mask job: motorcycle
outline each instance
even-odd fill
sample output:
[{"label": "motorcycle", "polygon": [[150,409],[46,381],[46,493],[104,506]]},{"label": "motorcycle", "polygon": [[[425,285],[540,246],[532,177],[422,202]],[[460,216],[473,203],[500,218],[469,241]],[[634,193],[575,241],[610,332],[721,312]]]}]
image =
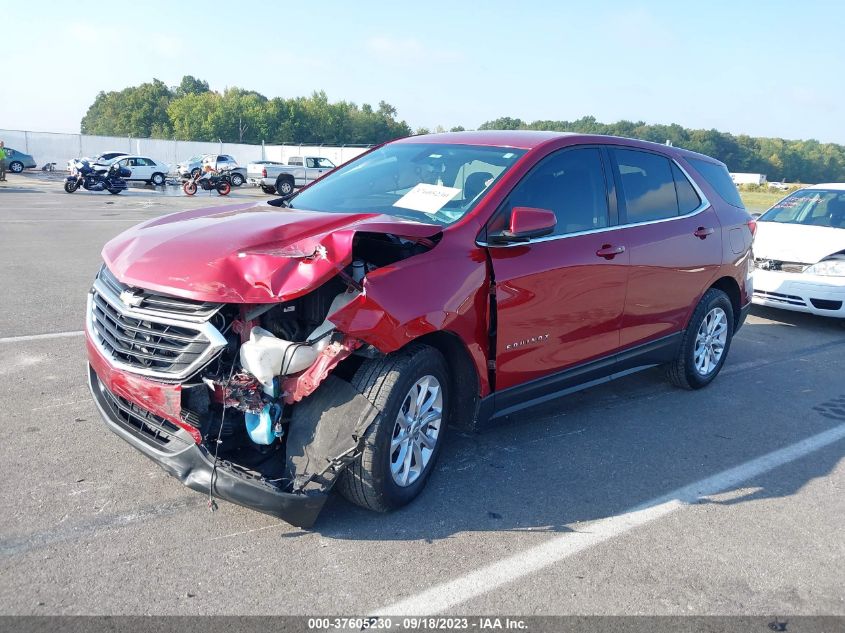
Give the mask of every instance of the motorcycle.
[{"label": "motorcycle", "polygon": [[64,190],[68,193],[73,193],[80,187],[90,191],[102,191],[106,190],[115,195],[128,188],[125,179],[131,176],[131,171],[115,162],[105,172],[94,168],[86,161],[75,162],[72,174],[65,179]]},{"label": "motorcycle", "polygon": [[231,190],[231,177],[227,174],[201,175],[197,173],[186,181],[183,185],[183,190],[186,195],[193,196],[199,188],[205,191],[209,191],[216,190],[220,196],[224,196],[229,194]]}]

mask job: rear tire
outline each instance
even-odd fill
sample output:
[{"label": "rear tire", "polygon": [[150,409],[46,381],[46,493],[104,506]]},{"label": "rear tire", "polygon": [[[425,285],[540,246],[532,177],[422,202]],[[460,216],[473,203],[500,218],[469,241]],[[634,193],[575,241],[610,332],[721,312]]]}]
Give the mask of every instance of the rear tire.
[{"label": "rear tire", "polygon": [[217,190],[220,196],[224,196],[228,195],[231,191],[231,186],[228,182],[220,182],[217,186]]},{"label": "rear tire", "polygon": [[114,188],[109,188],[108,190],[110,194],[117,195],[121,193],[122,189]]},{"label": "rear tire", "polygon": [[715,288],[710,288],[700,300],[683,335],[681,344],[677,356],[667,367],[667,377],[675,386],[686,389],[699,389],[709,384],[718,375],[727,357],[734,331],[734,322],[733,308],[730,300],[724,292]]},{"label": "rear tire", "polygon": [[154,173],[151,178],[150,183],[154,186],[160,186],[164,185],[166,180],[164,175],[160,173]]},{"label": "rear tire", "polygon": [[[418,496],[425,486],[441,449],[446,429],[450,394],[447,364],[442,356],[436,349],[423,345],[412,346],[381,358],[365,360],[352,378],[352,385],[381,411],[365,434],[362,443],[362,453],[343,473],[338,482],[339,492],[352,503],[371,510],[384,512],[404,506]],[[419,396],[423,402],[422,406],[415,405]],[[407,461],[402,457],[411,454]]]},{"label": "rear tire", "polygon": [[286,196],[291,194],[294,189],[294,185],[293,181],[288,178],[283,179],[279,179],[276,184],[275,188],[277,193],[282,196]]},{"label": "rear tire", "polygon": [[12,161],[9,165],[9,171],[17,174],[22,173],[24,169],[23,163],[19,161]]},{"label": "rear tire", "polygon": [[264,193],[268,195],[274,195],[276,192],[275,188],[270,186],[263,186],[262,184],[261,188]]}]

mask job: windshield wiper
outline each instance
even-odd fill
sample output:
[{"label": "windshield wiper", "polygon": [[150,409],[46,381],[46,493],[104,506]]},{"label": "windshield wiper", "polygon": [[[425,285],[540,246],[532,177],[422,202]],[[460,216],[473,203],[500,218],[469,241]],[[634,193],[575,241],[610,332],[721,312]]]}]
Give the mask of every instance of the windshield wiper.
[{"label": "windshield wiper", "polygon": [[296,193],[292,193],[273,200],[268,201],[267,204],[277,207],[286,208],[294,208],[290,201],[295,194]]}]

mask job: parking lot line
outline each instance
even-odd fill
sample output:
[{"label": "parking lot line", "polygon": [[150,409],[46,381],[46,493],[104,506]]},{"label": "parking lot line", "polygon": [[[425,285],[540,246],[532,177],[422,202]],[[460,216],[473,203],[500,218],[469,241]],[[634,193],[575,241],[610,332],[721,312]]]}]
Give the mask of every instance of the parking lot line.
[{"label": "parking lot line", "polygon": [[68,331],[69,332],[46,333],[48,334],[27,335],[6,337],[0,338],[0,344],[43,340],[61,338],[67,338],[80,336],[84,335],[84,331]]},{"label": "parking lot line", "polygon": [[578,525],[578,531],[570,532],[468,573],[460,577],[434,586],[419,593],[379,609],[374,615],[425,615],[439,613],[475,598],[627,532],[668,515],[704,497],[716,494],[810,454],[845,438],[845,423],[828,430],[688,485],[629,509],[618,515]]}]

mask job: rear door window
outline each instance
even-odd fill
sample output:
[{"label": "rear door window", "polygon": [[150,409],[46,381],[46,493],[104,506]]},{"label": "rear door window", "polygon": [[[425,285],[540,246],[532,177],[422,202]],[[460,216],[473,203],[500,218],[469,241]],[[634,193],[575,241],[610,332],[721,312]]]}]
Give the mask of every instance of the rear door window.
[{"label": "rear door window", "polygon": [[668,158],[648,152],[624,149],[612,149],[616,164],[617,177],[621,185],[621,199],[624,210],[624,222],[630,224],[676,217],[679,215],[678,197],[671,162]]},{"label": "rear door window", "polygon": [[672,169],[678,201],[679,213],[683,215],[690,213],[697,209],[701,204],[701,199],[695,189],[681,169],[673,162]]}]

